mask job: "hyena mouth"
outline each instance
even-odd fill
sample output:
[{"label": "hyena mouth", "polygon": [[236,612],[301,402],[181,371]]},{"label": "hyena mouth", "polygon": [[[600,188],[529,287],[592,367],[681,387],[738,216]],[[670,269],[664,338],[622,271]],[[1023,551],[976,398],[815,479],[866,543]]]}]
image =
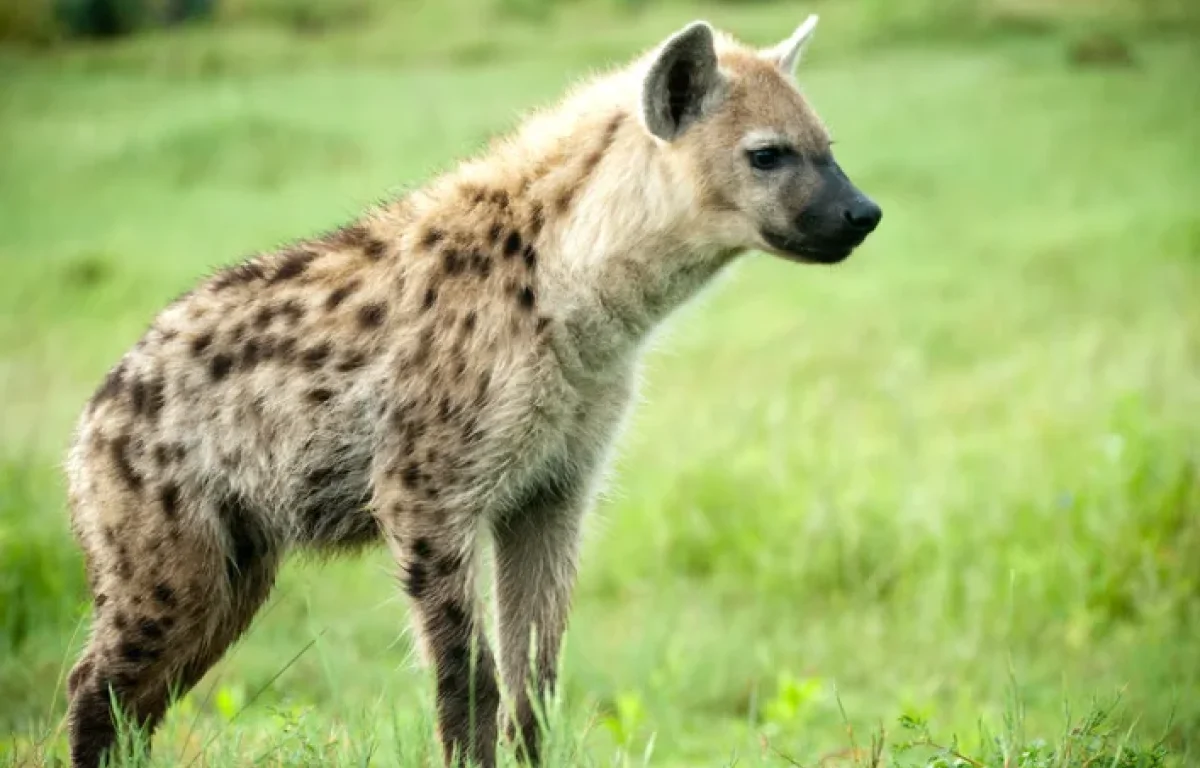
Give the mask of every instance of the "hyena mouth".
[{"label": "hyena mouth", "polygon": [[853,251],[855,246],[829,243],[816,244],[797,237],[782,234],[764,229],[761,233],[764,239],[775,253],[790,260],[804,263],[835,264],[845,260]]}]

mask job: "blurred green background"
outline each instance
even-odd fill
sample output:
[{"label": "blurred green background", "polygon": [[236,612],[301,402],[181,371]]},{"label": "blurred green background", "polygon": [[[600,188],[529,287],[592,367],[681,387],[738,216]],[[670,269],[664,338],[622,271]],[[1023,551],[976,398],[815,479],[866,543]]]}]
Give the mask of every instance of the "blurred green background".
[{"label": "blurred green background", "polygon": [[[982,765],[1117,765],[1200,764],[1200,4],[1189,0],[840,0],[687,3],[668,0],[62,0],[0,0],[0,762],[54,765],[64,755],[62,679],[86,633],[88,606],[81,561],[68,532],[60,465],[75,417],[104,372],[168,301],[223,264],[328,227],[450,165],[591,70],[619,64],[694,18],[705,18],[755,45],[776,42],[812,11],[823,17],[799,80],[836,137],[841,165],[887,212],[880,230],[849,262],[829,270],[752,256],[703,301],[681,313],[649,362],[644,402],[624,440],[614,479],[592,522],[568,645],[551,765],[955,765],[950,748]],[[156,740],[156,764],[433,764],[430,679],[415,667],[391,565],[382,551],[358,561],[292,565],[249,635],[175,711]],[[1121,697],[1102,726],[1085,718]]]}]

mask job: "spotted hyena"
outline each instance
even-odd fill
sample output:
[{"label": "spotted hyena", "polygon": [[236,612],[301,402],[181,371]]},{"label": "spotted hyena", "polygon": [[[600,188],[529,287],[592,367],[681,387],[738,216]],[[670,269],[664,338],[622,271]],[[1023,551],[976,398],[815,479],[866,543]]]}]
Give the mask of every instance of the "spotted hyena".
[{"label": "spotted hyena", "polygon": [[[68,463],[73,526],[85,553],[96,607],[91,640],[69,677],[72,763],[95,767],[115,740],[110,700],[150,728],[164,715],[170,696],[194,685],[243,631],[270,592],[280,563],[291,550],[348,551],[383,541],[395,556],[420,643],[436,672],[437,720],[445,755],[493,765],[501,711],[524,757],[538,760],[537,706],[552,689],[575,575],[580,526],[634,391],[639,354],[648,333],[742,253],[754,248],[801,262],[838,263],[863,241],[881,219],[880,209],[851,184],[832,157],[827,131],[793,83],[792,70],[816,23],[812,16],[788,39],[767,51],[747,48],[699,21],[687,26],[632,64],[582,87],[555,108],[534,116],[483,156],[331,233],[262,255],[220,272],[163,310],[140,340],[109,373],[83,413]],[[473,587],[480,536],[485,528],[493,538],[499,655],[494,661]],[[497,666],[509,698],[502,708]]]}]

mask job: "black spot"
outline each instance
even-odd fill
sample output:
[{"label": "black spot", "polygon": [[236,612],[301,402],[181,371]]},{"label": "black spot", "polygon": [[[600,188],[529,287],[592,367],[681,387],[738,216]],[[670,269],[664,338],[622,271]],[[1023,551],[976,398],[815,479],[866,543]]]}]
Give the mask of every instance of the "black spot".
[{"label": "black spot", "polygon": [[413,552],[415,556],[422,560],[427,559],[433,554],[432,548],[427,538],[423,537],[418,537],[413,544]]},{"label": "black spot", "polygon": [[104,606],[108,600],[108,595],[101,593],[96,595],[94,603],[96,608],[100,608]]},{"label": "black spot", "polygon": [[143,477],[133,468],[129,455],[131,444],[131,436],[124,434],[117,437],[112,441],[110,449],[113,462],[120,476],[129,487],[135,490],[140,490],[143,483]]},{"label": "black spot", "polygon": [[419,484],[421,477],[419,467],[415,464],[410,463],[403,471],[401,476],[402,482],[406,487],[411,488],[415,487]]},{"label": "black spot", "polygon": [[120,611],[116,611],[113,617],[113,623],[116,629],[122,631],[128,628],[128,620],[125,614]]},{"label": "black spot", "polygon": [[309,472],[305,478],[306,483],[310,488],[319,489],[329,484],[331,479],[339,475],[338,471],[331,467],[323,467]]},{"label": "black spot", "polygon": [[485,279],[490,276],[492,269],[492,261],[487,255],[476,253],[471,256],[471,268],[481,279]]},{"label": "black spot", "polygon": [[210,362],[209,367],[210,375],[213,381],[219,381],[225,377],[231,371],[233,364],[233,360],[231,356],[225,353],[221,353],[214,356]]},{"label": "black spot", "polygon": [[260,330],[264,329],[269,325],[278,309],[270,305],[266,305],[259,308],[255,314],[253,321],[254,326]]},{"label": "black spot", "polygon": [[141,619],[139,623],[139,629],[142,636],[146,639],[152,641],[158,641],[162,639],[164,635],[164,630],[161,623],[150,618],[146,617]]},{"label": "black spot", "polygon": [[438,293],[435,287],[428,287],[423,298],[422,310],[429,310],[434,306],[437,300]]},{"label": "black spot", "polygon": [[509,197],[506,191],[499,189],[494,189],[490,194],[490,198],[491,202],[499,207],[502,211],[507,209],[509,204]]},{"label": "black spot", "polygon": [[466,614],[460,605],[454,602],[448,602],[443,608],[443,615],[446,622],[456,629],[461,629],[466,623]]},{"label": "black spot", "polygon": [[266,357],[257,339],[251,338],[246,341],[242,349],[240,360],[240,364],[243,369],[248,369],[252,368],[262,359]]},{"label": "black spot", "polygon": [[103,382],[96,392],[93,397],[93,402],[100,402],[116,397],[120,392],[124,384],[125,364],[126,363],[122,362],[112,369],[106,376]]},{"label": "black spot", "polygon": [[405,570],[404,579],[404,588],[406,592],[412,599],[419,600],[424,594],[428,585],[428,579],[426,569],[423,563],[415,562],[408,565]]},{"label": "black spot", "polygon": [[[599,146],[585,159],[583,172],[585,177],[591,174],[611,145],[615,137],[616,132],[624,119],[624,113],[616,112],[609,121]],[[691,71],[683,67],[682,73],[686,81],[690,83]],[[676,68],[668,75],[669,81],[674,81],[676,74],[680,68]]]},{"label": "black spot", "polygon": [[537,320],[535,330],[539,335],[547,329],[551,321],[550,317],[540,316]]},{"label": "black spot", "polygon": [[142,413],[145,406],[146,398],[146,388],[144,383],[140,380],[136,380],[131,387],[131,399],[135,413]]},{"label": "black spot", "polygon": [[327,341],[306,349],[302,354],[301,361],[304,367],[309,370],[315,370],[321,367],[330,355],[331,351],[331,346]]},{"label": "black spot", "polygon": [[462,558],[457,556],[448,556],[440,558],[437,562],[436,569],[438,574],[443,577],[448,576],[460,570],[464,564]]},{"label": "black spot", "polygon": [[300,302],[295,299],[289,299],[283,305],[280,311],[285,317],[289,323],[294,324],[298,323],[304,314],[304,309]]},{"label": "black spot", "polygon": [[325,306],[326,310],[331,311],[335,309],[351,294],[358,289],[361,281],[356,278],[348,282],[331,292],[326,301]]},{"label": "black spot", "polygon": [[201,356],[209,347],[213,340],[213,334],[210,332],[206,332],[194,338],[193,338],[190,345],[193,356]]},{"label": "black spot", "polygon": [[450,249],[443,254],[443,268],[447,275],[457,275],[463,270],[464,264],[464,259],[456,250]]},{"label": "black spot", "polygon": [[503,248],[505,257],[511,257],[515,255],[521,247],[521,239],[519,235],[515,230],[509,234],[504,243],[504,248]]},{"label": "black spot", "polygon": [[428,327],[423,330],[418,339],[418,345],[413,357],[412,363],[417,366],[423,366],[428,362],[432,349],[434,331],[432,327]]},{"label": "black spot", "polygon": [[530,224],[533,236],[537,237],[544,225],[544,210],[541,202],[534,202],[531,209]]},{"label": "black spot", "polygon": [[161,651],[127,640],[121,643],[120,652],[125,660],[131,663],[138,663],[154,661],[161,655]]},{"label": "black spot", "polygon": [[164,403],[164,385],[162,380],[153,378],[148,381],[136,380],[131,387],[131,400],[135,413],[145,416],[152,420],[156,419]]},{"label": "black spot", "polygon": [[477,322],[477,313],[474,309],[468,312],[463,321],[463,329],[469,333],[475,330]]},{"label": "black spot", "polygon": [[532,245],[527,245],[524,250],[524,261],[527,268],[531,270],[535,268],[536,265],[537,255],[536,251]]},{"label": "black spot", "polygon": [[238,322],[230,331],[230,343],[235,346],[241,342],[245,334],[246,326],[244,322]]},{"label": "black spot", "polygon": [[370,237],[369,231],[363,226],[359,224],[352,224],[339,228],[325,238],[328,243],[335,248],[359,248],[364,246]]},{"label": "black spot", "polygon": [[562,190],[555,201],[555,206],[560,213],[566,212],[570,207],[573,200],[574,191],[570,189]]},{"label": "black spot", "polygon": [[219,458],[221,465],[228,470],[236,470],[243,460],[243,455],[241,450],[235,448],[231,451],[227,452],[222,452]]},{"label": "black spot", "polygon": [[384,304],[379,302],[362,305],[358,311],[358,321],[361,326],[365,328],[377,327],[382,324],[386,316],[386,308]]},{"label": "black spot", "polygon": [[153,591],[154,599],[162,606],[166,608],[173,608],[177,606],[177,602],[174,590],[169,585],[160,582],[155,586]]},{"label": "black spot", "polygon": [[331,390],[326,388],[316,388],[308,391],[306,395],[308,401],[314,404],[324,404],[334,397],[335,393]]},{"label": "black spot", "polygon": [[148,382],[140,380],[134,382],[131,388],[131,399],[135,413],[146,416],[152,420],[156,419],[163,405],[164,399],[164,386],[161,379],[152,379]]},{"label": "black spot", "polygon": [[231,267],[219,273],[210,284],[213,291],[220,291],[238,285],[249,283],[264,277],[264,270],[256,258]]},{"label": "black spot", "polygon": [[173,519],[177,516],[179,499],[179,490],[176,484],[169,482],[160,488],[159,498],[164,514],[169,518]]},{"label": "black spot", "polygon": [[284,253],[274,274],[270,280],[271,283],[277,283],[294,279],[302,275],[307,269],[309,265],[317,256],[315,252],[305,249],[297,249]]},{"label": "black spot", "polygon": [[444,237],[444,232],[437,228],[430,228],[425,234],[422,239],[422,246],[427,249],[430,249],[437,245]]},{"label": "black spot", "polygon": [[360,351],[349,353],[337,366],[337,370],[342,373],[353,371],[363,366],[366,362],[366,354]]},{"label": "black spot", "polygon": [[151,421],[156,420],[165,403],[165,382],[161,377],[157,377],[150,380],[147,386],[146,415]]},{"label": "black spot", "polygon": [[383,258],[387,250],[386,244],[382,241],[376,238],[369,238],[363,247],[364,256],[373,261],[377,261]]},{"label": "black spot", "polygon": [[533,290],[530,286],[524,286],[518,293],[518,302],[522,309],[527,311],[532,310],[535,304],[535,294]]}]

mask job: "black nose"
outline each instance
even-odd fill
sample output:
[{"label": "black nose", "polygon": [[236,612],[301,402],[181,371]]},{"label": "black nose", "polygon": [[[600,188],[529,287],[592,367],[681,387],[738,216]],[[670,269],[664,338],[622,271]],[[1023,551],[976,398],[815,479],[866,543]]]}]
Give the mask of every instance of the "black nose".
[{"label": "black nose", "polygon": [[882,217],[882,212],[879,206],[869,199],[864,197],[859,197],[846,208],[843,215],[845,220],[851,228],[864,234],[870,233],[877,227]]}]

